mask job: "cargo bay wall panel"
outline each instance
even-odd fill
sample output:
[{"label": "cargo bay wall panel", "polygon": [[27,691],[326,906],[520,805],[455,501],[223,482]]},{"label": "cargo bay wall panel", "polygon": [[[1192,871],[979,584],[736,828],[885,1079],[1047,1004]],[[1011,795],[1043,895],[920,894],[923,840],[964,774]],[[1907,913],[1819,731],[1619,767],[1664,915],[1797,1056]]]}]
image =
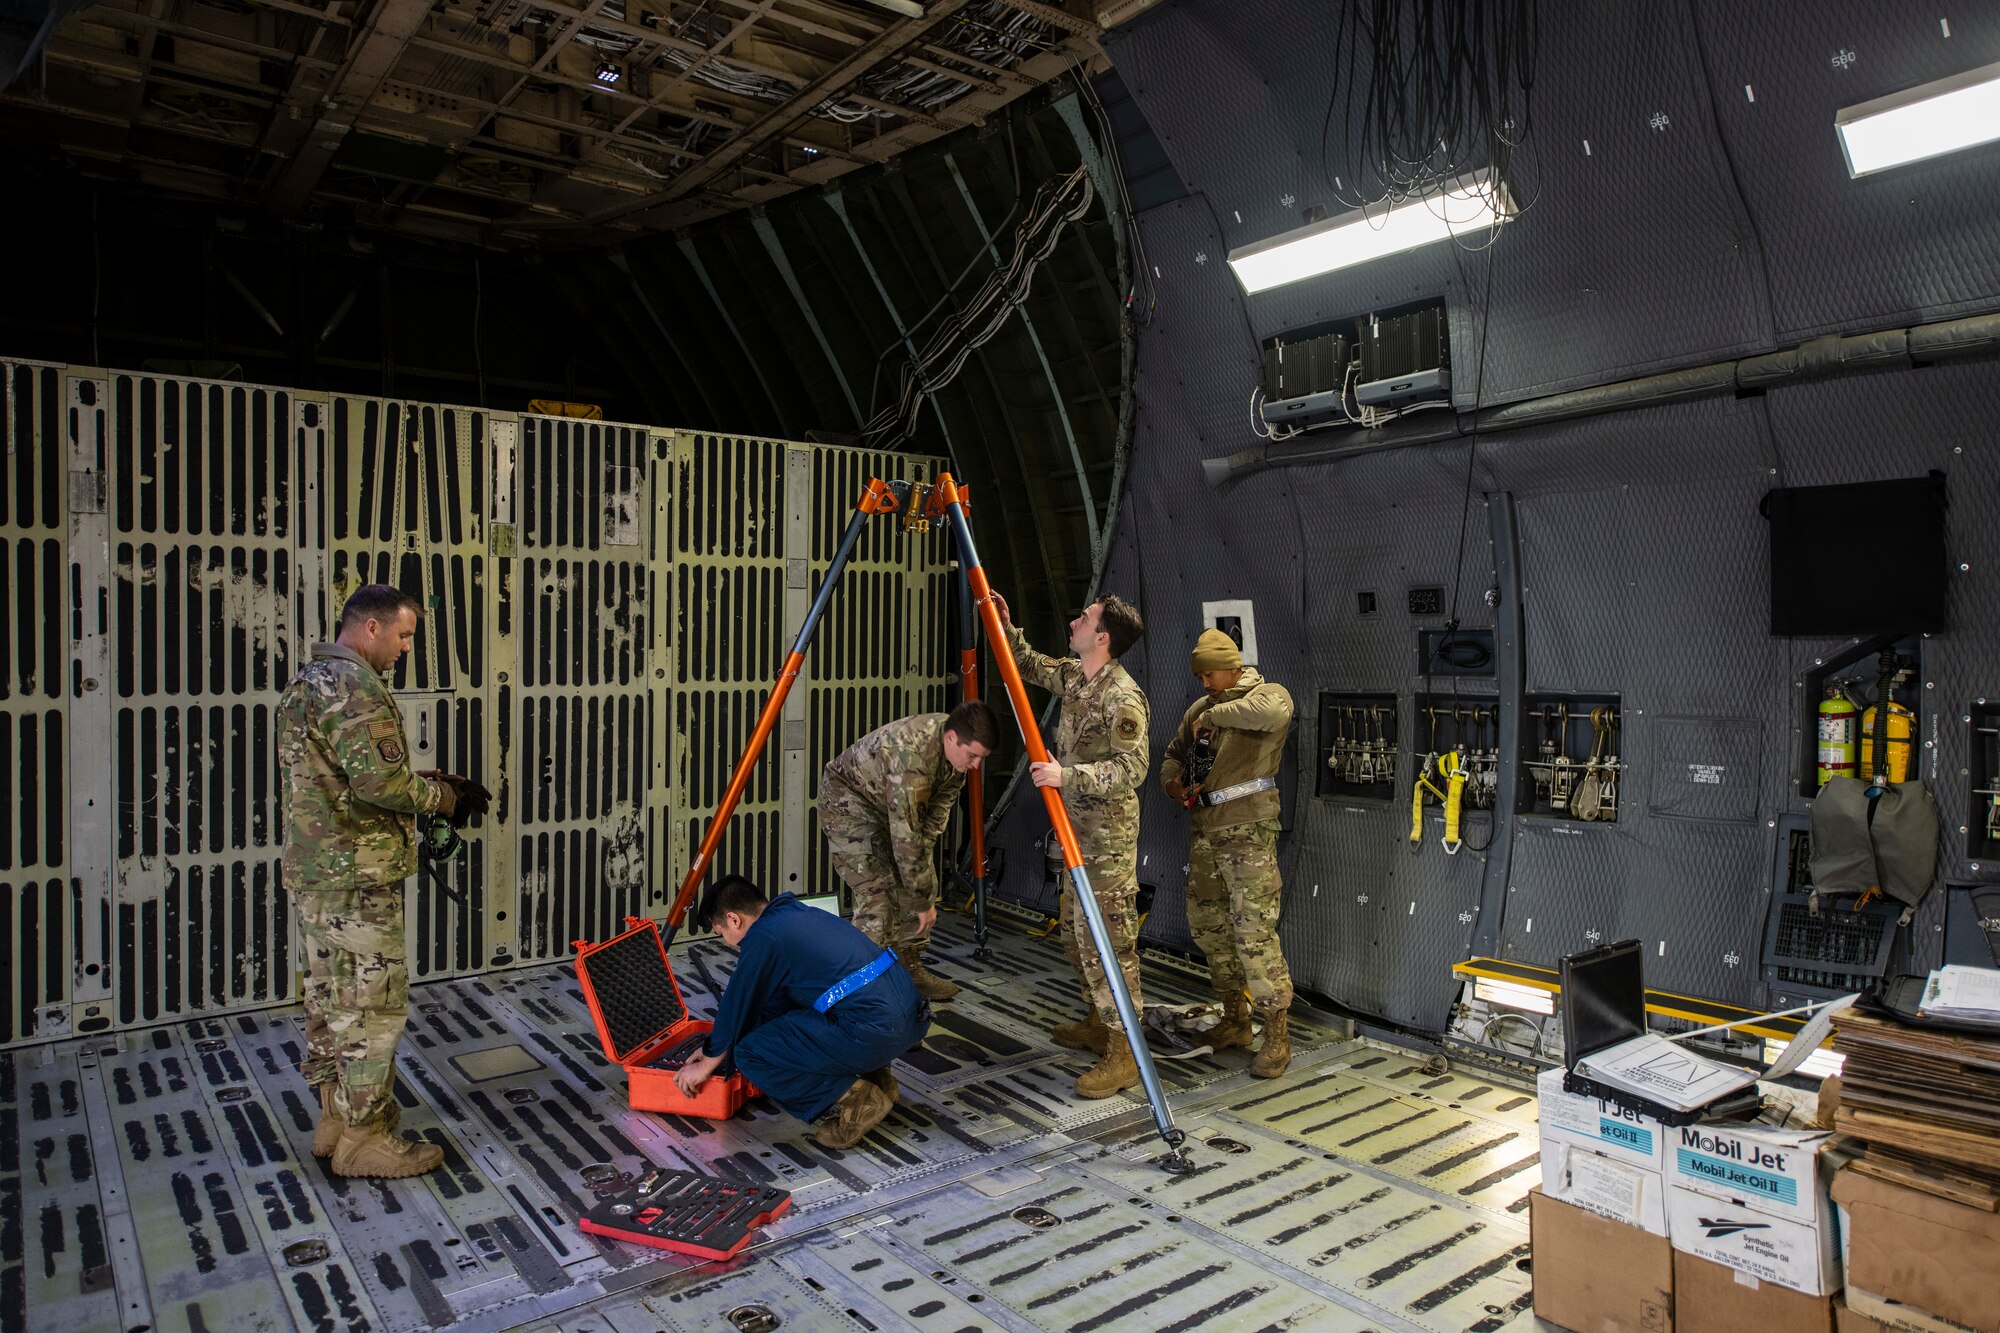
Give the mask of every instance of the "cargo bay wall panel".
[{"label": "cargo bay wall panel", "polygon": [[[21,361],[0,362],[6,453],[0,463],[0,784],[0,899],[11,966],[0,999],[0,1046],[293,1002],[300,966],[280,871],[284,812],[273,715],[280,692],[358,585],[386,580],[415,593],[424,610],[416,647],[392,673],[416,768],[477,774],[495,793],[493,808],[444,870],[449,895],[420,874],[407,883],[406,933],[413,982],[565,959],[574,940],[612,934],[626,915],[663,914],[730,776],[820,573],[868,477],[934,479],[938,460],[817,445]],[[820,765],[874,724],[946,700],[944,537],[876,519],[810,658],[791,724],[774,739],[717,860],[775,887],[830,886],[808,817]]]}]

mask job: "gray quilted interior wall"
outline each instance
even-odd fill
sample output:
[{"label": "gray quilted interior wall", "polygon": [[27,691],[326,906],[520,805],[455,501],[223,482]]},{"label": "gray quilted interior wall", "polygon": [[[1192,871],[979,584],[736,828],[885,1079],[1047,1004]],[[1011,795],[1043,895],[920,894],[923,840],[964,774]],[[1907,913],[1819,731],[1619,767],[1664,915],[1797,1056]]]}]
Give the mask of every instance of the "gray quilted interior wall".
[{"label": "gray quilted interior wall", "polygon": [[[1331,22],[1319,8],[1259,0],[1167,3],[1107,39],[1118,70],[1191,193],[1141,216],[1162,306],[1140,333],[1137,431],[1123,525],[1104,586],[1142,597],[1151,629],[1130,665],[1152,697],[1154,761],[1195,688],[1185,665],[1204,599],[1254,601],[1265,670],[1300,701],[1285,799],[1285,947],[1300,984],[1397,1024],[1440,1030],[1455,992],[1450,963],[1481,951],[1543,965],[1598,940],[1645,939],[1648,984],[1737,1004],[1773,1002],[1758,970],[1779,817],[1809,809],[1797,793],[1803,673],[1853,642],[1770,637],[1766,489],[1948,472],[1951,630],[1924,643],[1924,767],[1945,819],[1941,884],[2000,880],[2000,867],[1967,857],[1969,706],[2000,694],[1999,366],[1989,360],[1902,369],[1515,431],[1479,441],[1468,509],[1463,441],[1268,472],[1211,491],[1199,463],[1248,447],[1259,338],[1432,295],[1449,303],[1458,407],[1475,392],[1487,259],[1438,246],[1245,299],[1223,260],[1229,249],[1291,229],[1329,196],[1319,130],[1333,78]],[[1571,0],[1543,5],[1543,59],[1534,106],[1542,196],[1495,250],[1482,403],[1496,403],[1782,347],[1827,331],[1853,332],[2000,308],[2000,149],[1982,149],[1858,182],[1848,180],[1831,126],[1835,109],[2000,58],[2000,10],[1938,16],[1880,4],[1603,6]],[[1517,561],[1525,689],[1620,695],[1627,776],[1617,823],[1597,827],[1533,816],[1469,823],[1467,850],[1446,858],[1434,823],[1418,853],[1408,847],[1410,758],[1404,745],[1393,800],[1315,797],[1318,692],[1396,692],[1407,737],[1416,691],[1455,688],[1420,676],[1415,635],[1442,622],[1404,614],[1407,587],[1451,586],[1461,513],[1468,517],[1458,612],[1469,628],[1494,624],[1481,598],[1506,554]],[[1185,816],[1150,790],[1142,813],[1142,878],[1161,886],[1145,938],[1184,948]],[[1039,803],[1016,803],[999,837],[1039,879]],[[1937,958],[1947,895],[1935,892],[1908,930],[1907,967]],[[1829,565],[1864,557],[1861,534],[1830,534]],[[1502,497],[1511,497],[1519,547],[1495,549]],[[1001,891],[1032,898],[1027,871],[1015,870]],[[1379,615],[1357,615],[1358,590],[1377,592]]]}]

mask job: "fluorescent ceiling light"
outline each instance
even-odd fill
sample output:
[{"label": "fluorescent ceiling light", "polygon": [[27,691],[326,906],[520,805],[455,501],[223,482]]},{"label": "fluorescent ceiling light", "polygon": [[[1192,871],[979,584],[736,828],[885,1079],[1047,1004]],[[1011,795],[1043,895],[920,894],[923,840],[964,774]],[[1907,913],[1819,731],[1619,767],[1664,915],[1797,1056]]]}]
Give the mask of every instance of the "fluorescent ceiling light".
[{"label": "fluorescent ceiling light", "polygon": [[[1845,1055],[1821,1047],[1806,1057],[1794,1072],[1803,1075],[1822,1079],[1839,1074],[1844,1066]],[[1775,1062],[1783,1055],[1789,1044],[1784,1041],[1766,1038],[1764,1049],[1765,1062],[1767,1066]]]},{"label": "fluorescent ceiling light", "polygon": [[1235,250],[1227,258],[1244,287],[1251,294],[1443,240],[1461,232],[1483,228],[1508,219],[1511,209],[1504,189],[1496,188],[1484,172],[1465,178],[1450,189],[1405,202],[1386,211],[1358,210]]},{"label": "fluorescent ceiling light", "polygon": [[1475,979],[1474,998],[1492,1005],[1544,1015],[1552,1015],[1554,1011],[1554,996],[1548,991],[1533,987],[1491,978],[1481,977]]},{"label": "fluorescent ceiling light", "polygon": [[1903,164],[1923,160],[2000,139],[2000,65],[1996,63],[1838,111],[1836,125],[1851,177],[1856,178]]}]

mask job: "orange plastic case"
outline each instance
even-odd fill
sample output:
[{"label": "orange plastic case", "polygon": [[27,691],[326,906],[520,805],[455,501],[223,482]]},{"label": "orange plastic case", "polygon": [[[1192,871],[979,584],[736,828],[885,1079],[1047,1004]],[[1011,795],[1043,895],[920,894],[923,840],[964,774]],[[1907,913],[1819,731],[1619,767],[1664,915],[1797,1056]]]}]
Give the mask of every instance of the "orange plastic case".
[{"label": "orange plastic case", "polygon": [[758,1091],[741,1073],[708,1079],[692,1098],[681,1093],[673,1078],[687,1058],[697,1053],[713,1023],[689,1018],[656,921],[627,916],[625,931],[605,942],[576,941],[576,973],[608,1058],[627,1070],[629,1104],[635,1109],[720,1120],[729,1118]]}]

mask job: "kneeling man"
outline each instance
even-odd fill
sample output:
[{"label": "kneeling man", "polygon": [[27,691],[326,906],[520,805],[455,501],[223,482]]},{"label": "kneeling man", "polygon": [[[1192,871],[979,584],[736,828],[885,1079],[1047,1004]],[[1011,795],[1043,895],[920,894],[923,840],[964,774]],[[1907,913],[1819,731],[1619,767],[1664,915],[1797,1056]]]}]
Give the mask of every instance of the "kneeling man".
[{"label": "kneeling man", "polygon": [[728,1059],[783,1110],[808,1123],[825,1118],[815,1137],[826,1148],[849,1149],[886,1116],[896,1101],[897,1085],[887,1066],[927,1034],[930,1012],[892,950],[881,948],[847,921],[802,903],[788,891],[767,903],[760,887],[735,874],[712,885],[695,918],[740,954],[704,1048],[675,1075],[680,1091],[691,1096]]}]

